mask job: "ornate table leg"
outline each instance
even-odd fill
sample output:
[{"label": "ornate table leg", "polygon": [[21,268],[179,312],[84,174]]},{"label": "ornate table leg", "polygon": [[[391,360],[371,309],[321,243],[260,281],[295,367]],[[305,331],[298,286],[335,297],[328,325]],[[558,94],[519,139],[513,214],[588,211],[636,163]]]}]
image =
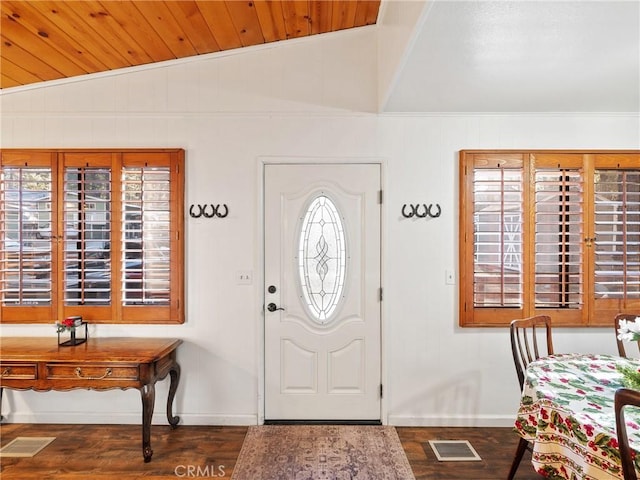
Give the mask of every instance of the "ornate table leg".
[{"label": "ornate table leg", "polygon": [[142,398],[143,412],[142,439],[142,446],[144,461],[146,463],[150,462],[153,452],[150,445],[151,427],[151,422],[154,408],[155,396],[155,384],[151,383],[143,386],[140,390]]},{"label": "ornate table leg", "polygon": [[172,416],[173,402],[177,389],[179,383],[181,370],[179,365],[176,363],[170,371],[170,387],[168,395],[167,406],[167,417],[168,421],[172,428],[177,428],[180,418],[179,416]]}]

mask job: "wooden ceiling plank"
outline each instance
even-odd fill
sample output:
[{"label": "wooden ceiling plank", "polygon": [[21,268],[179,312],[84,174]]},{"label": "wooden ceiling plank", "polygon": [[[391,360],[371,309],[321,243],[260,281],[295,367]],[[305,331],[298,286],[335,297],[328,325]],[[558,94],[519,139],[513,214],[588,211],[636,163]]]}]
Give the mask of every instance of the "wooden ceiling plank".
[{"label": "wooden ceiling plank", "polygon": [[286,30],[282,8],[282,2],[279,0],[254,0],[256,10],[265,42],[272,42],[286,39]]},{"label": "wooden ceiling plank", "polygon": [[94,29],[87,25],[86,21],[75,13],[74,2],[37,1],[33,3],[34,8],[37,8],[52,18],[55,23],[61,26],[69,36],[84,47],[84,49],[90,52],[110,69],[114,69],[129,66],[130,62],[123,56],[118,53],[109,42],[101,37]]},{"label": "wooden ceiling plank", "polygon": [[331,30],[336,31],[354,27],[356,14],[357,2],[350,0],[334,0],[333,5],[332,26]]},{"label": "wooden ceiling plank", "polygon": [[205,54],[220,51],[220,47],[210,30],[195,1],[191,0],[187,1],[165,1],[165,4],[188,38],[198,54]]},{"label": "wooden ceiling plank", "polygon": [[49,18],[45,13],[37,9],[39,2],[13,2],[4,0],[1,5],[2,13],[12,16],[24,24],[23,25],[36,34],[46,34],[48,40],[52,46],[80,67],[87,72],[105,71],[109,68],[98,59],[82,45],[72,39],[62,27],[55,23],[54,19]]},{"label": "wooden ceiling plank", "polygon": [[73,0],[0,0],[1,13],[0,30],[3,43],[0,49],[0,60],[12,73],[1,76],[0,88],[79,75],[96,71],[109,70],[192,55],[239,48],[260,43],[277,41],[376,23],[381,0]]},{"label": "wooden ceiling plank", "polygon": [[227,1],[227,6],[229,13],[243,46],[259,45],[265,43],[265,39],[262,32],[256,9],[252,0],[247,0],[241,1],[235,0]]},{"label": "wooden ceiling plank", "polygon": [[42,81],[57,79],[65,77],[63,73],[57,70],[47,63],[43,61],[40,57],[35,56],[30,52],[15,44],[3,34],[0,37],[2,44],[2,61],[7,60],[19,66],[23,69],[29,72]]},{"label": "wooden ceiling plank", "polygon": [[283,0],[283,12],[287,34],[287,38],[295,38],[307,36],[310,34],[309,17],[310,19],[309,5],[307,1],[299,0]]},{"label": "wooden ceiling plank", "polygon": [[242,43],[234,26],[226,5],[227,1],[216,1],[200,0],[196,2],[201,13],[221,50],[228,50],[242,47]]},{"label": "wooden ceiling plank", "polygon": [[147,20],[144,14],[140,12],[137,7],[137,2],[125,1],[108,1],[102,2],[102,6],[115,21],[124,29],[130,32],[135,32],[136,42],[149,58],[155,61],[165,61],[176,57],[170,48]]},{"label": "wooden ceiling plank", "polygon": [[[4,37],[8,39],[13,45],[17,45],[41,59],[46,59],[46,63],[52,66],[65,76],[73,76],[85,74],[87,72],[58,51],[52,46],[50,41],[36,32],[31,31],[14,17],[3,15],[0,21],[0,28]],[[19,61],[15,63],[22,64]]]},{"label": "wooden ceiling plank", "polygon": [[194,56],[197,52],[166,5],[164,1],[135,1],[133,4],[155,31],[159,37],[166,45],[170,50],[175,58]]},{"label": "wooden ceiling plank", "polygon": [[[372,25],[370,24],[375,23],[378,16],[378,5],[380,5],[380,2],[376,0],[358,0],[358,4],[356,8],[356,16],[354,24],[357,27],[361,27],[365,25]],[[372,23],[371,18],[374,18]]]},{"label": "wooden ceiling plank", "polygon": [[333,6],[334,2],[323,0],[311,0],[310,3],[311,30],[311,34],[319,34],[331,31]]},{"label": "wooden ceiling plank", "polygon": [[377,23],[378,16],[379,14],[380,0],[359,0],[359,3],[361,3],[367,7],[364,22],[359,23],[359,25],[372,25]]},{"label": "wooden ceiling plank", "polygon": [[0,62],[0,70],[4,76],[11,79],[19,85],[24,85],[38,82],[43,80],[41,78],[19,65],[12,62],[6,58],[2,58]]},{"label": "wooden ceiling plank", "polygon": [[[154,61],[135,40],[136,31],[130,31],[117,19],[110,15],[107,9],[99,2],[95,0],[82,0],[84,1],[69,2],[73,9],[74,13],[80,17],[94,30],[95,34],[100,36],[115,50],[121,55],[129,66],[146,64]],[[107,4],[110,2],[103,2]]]},{"label": "wooden ceiling plank", "polygon": [[[9,77],[3,72],[1,73],[0,74],[0,88],[8,88],[15,87],[23,85],[30,83],[31,82],[26,81],[22,82]],[[1,67],[0,70],[1,72]]]}]

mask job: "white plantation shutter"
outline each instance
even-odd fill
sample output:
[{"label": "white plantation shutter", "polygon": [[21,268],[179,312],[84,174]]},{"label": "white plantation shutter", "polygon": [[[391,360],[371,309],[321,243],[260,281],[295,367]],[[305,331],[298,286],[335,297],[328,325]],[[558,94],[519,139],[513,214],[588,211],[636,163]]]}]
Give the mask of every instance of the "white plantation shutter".
[{"label": "white plantation shutter", "polygon": [[593,241],[595,246],[595,298],[626,299],[640,299],[640,170],[633,171],[625,170],[595,170],[595,237]]},{"label": "white plantation shutter", "polygon": [[51,323],[71,315],[80,315],[90,323],[182,323],[184,319],[184,244],[182,232],[184,220],[184,151],[176,149],[110,151],[105,149],[60,151],[52,150],[0,150],[0,244],[0,323]]},{"label": "white plantation shutter", "polygon": [[65,305],[111,305],[111,168],[101,168],[67,167],[64,171],[64,193],[63,214],[64,218],[63,247],[64,295]]},{"label": "white plantation shutter", "polygon": [[535,175],[535,308],[581,308],[583,304],[583,221],[583,179],[581,170],[559,169],[537,169]]},{"label": "white plantation shutter", "polygon": [[542,314],[550,316],[555,326],[611,326],[616,313],[640,311],[640,152],[512,151],[462,151],[460,155],[460,273],[460,294],[459,323],[463,326],[507,326],[513,319]]},{"label": "white plantation shutter", "polygon": [[122,176],[121,249],[124,253],[121,264],[123,301],[125,305],[138,305],[143,304],[169,305],[171,280],[170,269],[170,207],[171,203],[170,172],[169,167],[129,167],[122,170]]},{"label": "white plantation shutter", "polygon": [[474,243],[475,247],[473,275],[474,306],[479,307],[520,307],[523,302],[522,240],[523,222],[523,169],[497,168],[475,169],[473,181],[474,228]]},{"label": "white plantation shutter", "polygon": [[2,241],[2,255],[0,261],[1,278],[0,283],[2,305],[21,306],[47,306],[52,304],[52,213],[51,206],[52,184],[52,172],[50,167],[16,167],[3,167],[1,180],[2,206],[0,221],[0,237]]}]

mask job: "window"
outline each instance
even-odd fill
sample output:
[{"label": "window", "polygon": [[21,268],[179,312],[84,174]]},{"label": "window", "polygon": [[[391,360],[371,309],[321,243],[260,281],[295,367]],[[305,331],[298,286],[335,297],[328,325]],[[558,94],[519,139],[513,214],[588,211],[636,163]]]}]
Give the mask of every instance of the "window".
[{"label": "window", "polygon": [[616,313],[640,310],[640,152],[462,151],[460,155],[460,326],[490,326],[507,325],[512,319],[541,314],[550,315],[555,324],[565,326],[610,326]]},{"label": "window", "polygon": [[184,151],[180,150],[127,150],[117,151],[95,150],[82,151],[10,150],[1,150],[0,193],[0,321],[7,323],[39,323],[52,322],[70,315],[80,315],[91,323],[180,323],[184,321],[183,226]]},{"label": "window", "polygon": [[300,286],[308,309],[313,319],[320,324],[324,324],[328,322],[342,298],[346,273],[346,244],[344,230],[340,215],[334,203],[326,195],[320,195],[313,200],[304,215],[299,236],[298,263]]}]

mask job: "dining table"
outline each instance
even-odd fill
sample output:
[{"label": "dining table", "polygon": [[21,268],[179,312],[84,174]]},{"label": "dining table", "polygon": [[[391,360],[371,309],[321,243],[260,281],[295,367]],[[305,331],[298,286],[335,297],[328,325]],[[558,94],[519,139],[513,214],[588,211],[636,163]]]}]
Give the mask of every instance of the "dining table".
[{"label": "dining table", "polygon": [[[640,360],[601,354],[555,354],[530,362],[526,369],[523,388],[515,425],[517,433],[532,444],[532,464],[539,474],[547,478],[574,480],[621,480],[623,476],[617,437],[614,404],[614,397],[616,390],[625,386],[623,371],[640,371]],[[640,452],[640,409],[627,407],[625,414],[630,445],[633,451]],[[636,463],[636,471],[640,478],[640,454]]]}]

